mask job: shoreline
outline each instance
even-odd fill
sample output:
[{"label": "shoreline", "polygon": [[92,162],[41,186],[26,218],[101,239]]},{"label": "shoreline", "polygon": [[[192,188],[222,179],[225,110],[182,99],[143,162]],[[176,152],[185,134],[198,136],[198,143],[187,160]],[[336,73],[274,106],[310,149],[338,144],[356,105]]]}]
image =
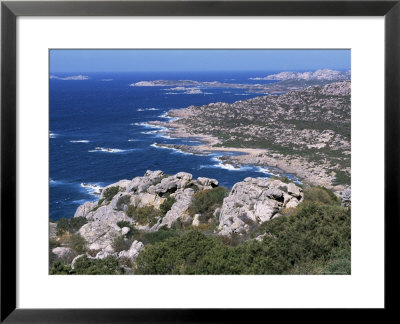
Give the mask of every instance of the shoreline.
[{"label": "shoreline", "polygon": [[227,162],[235,167],[240,167],[246,165],[251,165],[266,168],[276,168],[283,172],[292,174],[302,181],[313,185],[322,186],[337,192],[343,191],[346,185],[333,185],[334,174],[327,174],[323,165],[316,165],[301,158],[275,153],[267,149],[255,148],[245,148],[214,146],[222,142],[217,138],[210,135],[189,133],[186,126],[176,122],[190,115],[187,111],[187,108],[170,110],[165,114],[170,118],[180,117],[178,120],[164,121],[150,121],[149,124],[166,128],[169,136],[173,138],[185,138],[194,139],[203,144],[197,145],[173,144],[156,144],[156,146],[165,148],[181,150],[182,152],[203,155],[218,151],[221,152],[236,152],[244,154],[232,155],[224,155],[221,163]]}]

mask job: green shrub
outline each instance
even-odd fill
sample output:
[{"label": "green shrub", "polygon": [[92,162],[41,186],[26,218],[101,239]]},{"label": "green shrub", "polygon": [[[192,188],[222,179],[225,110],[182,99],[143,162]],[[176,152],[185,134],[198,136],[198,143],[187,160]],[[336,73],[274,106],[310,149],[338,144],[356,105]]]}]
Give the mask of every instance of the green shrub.
[{"label": "green shrub", "polygon": [[50,269],[49,273],[52,275],[66,275],[70,274],[71,268],[71,266],[70,265],[66,265],[59,261],[55,261]]},{"label": "green shrub", "polygon": [[194,184],[196,183],[191,182],[189,186],[186,187],[189,188],[190,188],[194,190],[194,192],[196,192],[200,190],[198,186],[199,185]]},{"label": "green shrub", "polygon": [[63,217],[64,218],[60,218],[57,222],[57,229],[56,234],[57,236],[61,235],[66,232],[69,231],[69,220]]},{"label": "green shrub", "polygon": [[106,188],[103,192],[103,197],[105,200],[106,201],[111,201],[114,196],[119,192],[120,188],[119,186],[114,186],[112,187]]},{"label": "green shrub", "polygon": [[177,230],[164,227],[157,230],[159,231],[152,232],[136,230],[135,231],[134,235],[131,236],[132,241],[136,240],[141,242],[145,245],[149,244],[153,244],[164,241],[165,240],[171,237],[176,237],[181,235],[184,233],[180,230]]},{"label": "green shrub", "polygon": [[351,274],[351,263],[350,259],[346,259],[342,258],[344,259],[335,259],[329,262],[322,271],[322,273],[329,274],[343,274],[343,275],[347,274]]},{"label": "green shrub", "polygon": [[182,232],[177,230],[169,229],[165,229],[163,228],[155,232],[145,232],[142,240],[141,241],[145,244],[153,244],[164,241],[169,238],[173,237],[177,237],[181,235]]},{"label": "green shrub", "polygon": [[136,208],[134,217],[136,220],[140,225],[144,225],[148,224],[152,227],[157,222],[161,215],[161,211],[156,209],[152,206],[145,206],[143,207]]},{"label": "green shrub", "polygon": [[321,203],[309,202],[299,206],[293,214],[276,218],[262,224],[259,229],[263,233],[268,233],[261,242],[256,240],[231,242],[236,237],[226,238],[220,238],[207,236],[197,231],[191,231],[179,236],[171,237],[148,246],[137,258],[137,273],[142,274],[283,274],[298,273],[307,274],[328,272],[333,273],[350,273],[350,248],[351,244],[350,217],[350,211],[338,205],[322,205]]},{"label": "green shrub", "polygon": [[138,231],[134,226],[134,225],[129,222],[125,221],[121,221],[117,222],[117,224],[121,229],[125,227],[127,227],[131,230],[124,236],[129,239],[136,235],[138,232]]},{"label": "green shrub", "polygon": [[351,253],[350,249],[341,247],[335,250],[331,253],[331,258],[326,264],[322,271],[322,273],[329,274],[351,274]]},{"label": "green shrub", "polygon": [[164,216],[170,210],[172,206],[176,201],[174,197],[168,196],[166,199],[160,206],[161,215]]},{"label": "green shrub", "polygon": [[119,221],[118,223],[117,221],[117,225],[122,229],[122,228],[126,227],[130,228],[130,232],[128,232],[127,236],[131,236],[137,233],[137,230],[132,223],[125,221]]},{"label": "green shrub", "polygon": [[136,207],[132,205],[129,205],[126,211],[126,215],[131,218],[135,217],[136,209]]},{"label": "green shrub", "polygon": [[124,234],[113,239],[112,244],[111,244],[115,252],[119,252],[118,253],[125,250],[129,250],[130,246],[131,248],[132,240],[125,238]]},{"label": "green shrub", "polygon": [[102,259],[89,259],[86,255],[77,259],[74,265],[74,270],[70,271],[74,274],[80,275],[84,275],[88,274],[92,275],[94,274],[99,275],[122,274],[119,266],[118,259],[112,256]]},{"label": "green shrub", "polygon": [[188,210],[189,214],[193,216],[196,214],[200,214],[207,219],[211,218],[215,209],[221,206],[224,198],[226,197],[229,191],[226,187],[217,187],[212,189],[199,191],[194,194],[192,203]]},{"label": "green shrub", "polygon": [[136,273],[141,274],[184,274],[191,273],[191,265],[196,264],[197,260],[203,256],[208,250],[210,250],[216,241],[214,238],[209,238],[199,232],[191,231],[181,236],[177,237],[169,238],[162,242],[152,245],[148,245],[144,251],[137,257],[137,268]]},{"label": "green shrub", "polygon": [[304,191],[304,201],[307,202],[313,202],[321,204],[331,205],[340,204],[340,199],[331,191],[323,187],[319,186],[311,186],[313,187],[306,188]]},{"label": "green shrub", "polygon": [[57,258],[55,254],[51,251],[55,248],[59,246],[60,246],[59,242],[54,239],[49,239],[49,266],[52,267],[53,263],[56,259]]},{"label": "green shrub", "polygon": [[99,206],[104,202],[105,198],[102,198],[98,200],[98,206]]},{"label": "green shrub", "polygon": [[87,243],[85,239],[81,236],[78,234],[72,234],[68,239],[68,243],[69,247],[73,249],[78,254],[82,254],[86,252],[87,250]]},{"label": "green shrub", "polygon": [[279,180],[283,182],[288,184],[289,183],[292,181],[286,176],[281,177],[277,176],[273,176],[272,179]]},{"label": "green shrub", "polygon": [[117,202],[116,206],[118,210],[123,210],[123,208],[125,205],[129,205],[130,201],[130,196],[128,195],[124,195],[120,197]]},{"label": "green shrub", "polygon": [[69,219],[63,218],[59,219],[57,222],[57,231],[56,233],[58,236],[63,234],[67,232],[73,233],[79,230],[81,227],[87,223],[87,219],[84,217],[74,217]]},{"label": "green shrub", "polygon": [[54,239],[49,239],[49,249],[51,250],[55,248],[60,246],[59,242]]},{"label": "green shrub", "polygon": [[347,172],[339,170],[335,170],[336,175],[334,181],[333,180],[333,185],[349,185],[351,182],[351,177]]}]

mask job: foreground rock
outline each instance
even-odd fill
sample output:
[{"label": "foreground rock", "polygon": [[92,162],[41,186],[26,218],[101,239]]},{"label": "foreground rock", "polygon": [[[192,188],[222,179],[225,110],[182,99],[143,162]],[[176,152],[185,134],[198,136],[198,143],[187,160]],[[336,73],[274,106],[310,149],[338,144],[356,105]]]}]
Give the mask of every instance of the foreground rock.
[{"label": "foreground rock", "polygon": [[75,251],[68,247],[57,247],[53,249],[52,248],[52,252],[55,256],[55,259],[64,263],[71,263],[71,262],[74,258],[76,255]]},{"label": "foreground rock", "polygon": [[[74,217],[84,217],[89,221],[79,229],[79,234],[87,241],[89,251],[96,252],[96,257],[90,256],[87,257],[101,259],[111,255],[121,258],[130,258],[133,262],[143,248],[143,244],[137,241],[133,242],[130,249],[117,253],[112,243],[121,236],[127,237],[132,229],[125,224],[129,224],[134,228],[146,231],[157,231],[164,227],[171,228],[176,221],[188,222],[192,221],[187,211],[191,204],[195,190],[205,190],[214,188],[218,186],[218,180],[201,177],[195,180],[190,173],[180,172],[174,175],[167,175],[160,171],[147,171],[143,177],[136,177],[131,180],[122,180],[106,187],[102,190],[98,202],[88,202],[78,207]],[[155,215],[152,220],[145,221],[135,214],[139,209]],[[169,210],[163,215],[159,207],[166,201],[168,197],[173,198],[173,203]],[[121,222],[125,225],[121,227],[117,224]]]},{"label": "foreground rock", "polygon": [[292,183],[287,184],[279,180],[269,179],[264,179],[246,178],[243,182],[239,182],[234,185],[228,197],[224,199],[219,218],[219,225],[218,229],[220,235],[244,234],[250,230],[253,225],[260,224],[265,222],[279,215],[279,211],[284,208],[295,208],[302,201],[304,196],[301,188]]},{"label": "foreground rock", "polygon": [[135,240],[132,244],[129,250],[119,252],[118,256],[121,258],[127,258],[131,260],[132,261],[134,261],[144,247],[143,243]]},{"label": "foreground rock", "polygon": [[[78,207],[74,217],[85,217],[88,222],[79,229],[78,233],[87,243],[88,252],[84,255],[92,259],[103,259],[110,256],[122,259],[128,259],[133,263],[144,248],[143,243],[135,239],[134,233],[138,230],[152,232],[158,231],[162,228],[172,228],[175,224],[196,227],[202,224],[220,224],[214,233],[220,235],[245,234],[258,225],[278,216],[281,209],[286,208],[295,208],[303,199],[302,189],[293,183],[288,184],[276,179],[247,178],[243,181],[235,184],[229,195],[213,208],[208,219],[204,219],[201,214],[194,214],[190,211],[197,193],[218,187],[218,180],[202,177],[194,179],[190,173],[180,172],[174,175],[167,175],[160,171],[147,171],[143,177],[136,177],[131,180],[122,180],[106,187],[102,190],[98,202],[88,202]],[[82,255],[76,257],[69,250],[58,248],[54,253],[60,258],[68,255],[69,260],[75,257],[75,261]]]}]

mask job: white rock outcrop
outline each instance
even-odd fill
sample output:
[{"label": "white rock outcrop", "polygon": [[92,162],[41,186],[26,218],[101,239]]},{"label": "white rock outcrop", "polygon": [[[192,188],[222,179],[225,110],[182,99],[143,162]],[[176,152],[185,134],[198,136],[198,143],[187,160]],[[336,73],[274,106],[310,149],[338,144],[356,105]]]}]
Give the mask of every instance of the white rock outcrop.
[{"label": "white rock outcrop", "polygon": [[[97,257],[87,256],[91,258],[101,259],[111,255],[121,258],[128,258],[134,261],[144,247],[142,242],[134,241],[129,249],[118,253],[113,249],[113,241],[121,236],[128,237],[133,229],[147,231],[157,231],[164,227],[170,228],[177,222],[194,226],[200,226],[201,214],[189,215],[188,211],[193,201],[196,190],[209,190],[218,186],[218,180],[202,177],[194,179],[190,173],[180,172],[174,175],[166,175],[161,171],[147,171],[143,177],[136,177],[131,180],[123,180],[105,187],[100,196],[99,202],[88,202],[78,207],[74,217],[86,217],[88,223],[82,226],[77,232],[87,241],[91,256],[95,252]],[[247,178],[243,181],[236,183],[229,194],[224,200],[221,207],[217,206],[213,214],[215,219],[219,219],[218,235],[230,235],[234,233],[243,234],[249,231],[252,226],[268,221],[272,218],[277,216],[282,208],[295,208],[303,199],[302,189],[293,183],[288,184],[276,179]],[[155,223],[147,224],[139,223],[135,215],[135,209],[150,206],[157,210],[168,197],[174,198],[171,208],[165,215],[155,216]],[[104,197],[105,190],[112,187],[118,187],[118,192],[112,197]],[[128,218],[127,211],[133,206],[133,211]]]},{"label": "white rock outcrop", "polygon": [[132,261],[136,261],[135,260],[144,247],[143,243],[136,240],[132,243],[132,244],[128,251],[126,250],[119,252],[118,257],[121,258],[128,258]]},{"label": "white rock outcrop", "polygon": [[260,224],[269,220],[276,216],[282,208],[295,208],[303,199],[303,193],[301,188],[292,183],[287,184],[279,180],[271,179],[266,179],[246,178],[244,181],[236,183],[232,189],[228,197],[224,199],[219,218],[219,225],[218,230],[220,235],[230,235],[234,233],[242,234],[246,233],[253,224]]},{"label": "white rock outcrop", "polygon": [[171,229],[172,224],[176,222],[179,219],[185,221],[188,217],[187,211],[191,204],[194,194],[194,190],[190,188],[186,188],[183,192],[176,193],[174,196],[176,201],[171,208],[162,219],[162,221],[154,226],[151,230],[156,231],[162,227],[166,226]]},{"label": "white rock outcrop", "polygon": [[62,262],[66,263],[70,263],[76,255],[75,251],[68,247],[57,247],[53,249],[52,248],[52,253],[56,256],[56,260],[62,261]]},{"label": "white rock outcrop", "polygon": [[[96,258],[102,258],[112,255],[116,255],[112,245],[113,240],[120,236],[127,236],[131,229],[128,227],[121,228],[116,224],[121,221],[127,222],[138,229],[155,231],[165,226],[170,228],[178,219],[184,221],[190,220],[188,217],[187,211],[192,201],[194,190],[189,186],[194,185],[201,190],[208,189],[218,186],[218,180],[206,178],[200,178],[195,181],[190,173],[180,172],[174,175],[167,175],[160,171],[148,171],[141,177],[136,177],[131,180],[122,180],[104,187],[99,198],[99,202],[88,202],[78,207],[74,217],[85,217],[89,222],[79,229],[79,233],[88,243],[89,250],[98,251]],[[175,201],[171,208],[151,229],[149,224],[145,225],[137,223],[135,217],[128,217],[126,212],[129,205],[138,208],[150,206],[156,209],[160,209],[160,205],[165,201],[168,196],[174,197]],[[142,250],[143,246],[141,242],[134,243],[128,251],[122,251],[118,256],[130,257],[137,254]],[[104,191],[112,187],[118,187],[119,191],[111,198],[105,199]]]}]

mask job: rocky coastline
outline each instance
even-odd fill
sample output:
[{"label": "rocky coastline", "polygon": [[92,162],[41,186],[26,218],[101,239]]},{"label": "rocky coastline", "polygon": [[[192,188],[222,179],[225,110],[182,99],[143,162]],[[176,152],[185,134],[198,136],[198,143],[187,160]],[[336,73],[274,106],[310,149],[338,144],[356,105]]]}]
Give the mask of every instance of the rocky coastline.
[{"label": "rocky coastline", "polygon": [[[237,127],[243,142],[244,143],[237,146],[226,146],[229,141],[229,135],[234,138],[238,136],[236,131],[233,137],[230,128],[217,126],[211,131],[209,127],[201,126],[212,120],[213,114],[218,114],[219,119],[229,120],[232,108],[238,106],[244,110],[246,106],[253,107],[261,106],[268,111],[270,105],[275,104],[277,97],[281,105],[299,105],[299,100],[309,104],[312,99],[314,106],[320,106],[326,101],[330,101],[331,111],[340,105],[346,115],[345,120],[339,120],[340,115],[330,120],[328,127],[334,127],[336,118],[339,124],[345,122],[344,131],[350,128],[349,119],[350,107],[348,101],[342,102],[343,98],[349,101],[350,81],[330,83],[322,87],[311,87],[304,90],[296,91],[287,95],[260,97],[244,101],[239,101],[233,104],[217,103],[199,107],[191,106],[187,108],[171,110],[167,113],[167,117],[171,117],[172,121],[153,121],[148,124],[166,129],[170,137],[177,138],[191,138],[200,141],[201,145],[194,145],[154,144],[159,147],[179,150],[186,153],[206,155],[216,151],[223,152],[237,152],[242,154],[222,156],[223,163],[228,163],[233,166],[252,165],[263,167],[273,167],[281,170],[285,173],[292,173],[304,182],[325,187],[339,192],[349,185],[346,180],[341,183],[336,183],[338,173],[350,175],[349,163],[350,145],[349,139],[342,135],[342,131],[320,130],[318,123],[325,123],[318,115],[313,119],[303,112],[301,116],[286,109],[280,111],[279,117],[283,119],[304,118],[308,125],[306,129],[297,130],[293,124],[282,124],[276,130],[272,129],[273,122],[268,122],[251,132],[242,128]],[[270,142],[272,148],[268,148],[268,143],[254,147],[246,146],[246,136],[253,137],[258,141],[260,135],[253,135],[268,128],[273,133],[280,135]],[[297,145],[294,150],[286,147],[291,145]],[[336,155],[333,160],[331,152]],[[308,99],[301,99],[306,95]],[[299,141],[300,136],[304,137]]]}]

